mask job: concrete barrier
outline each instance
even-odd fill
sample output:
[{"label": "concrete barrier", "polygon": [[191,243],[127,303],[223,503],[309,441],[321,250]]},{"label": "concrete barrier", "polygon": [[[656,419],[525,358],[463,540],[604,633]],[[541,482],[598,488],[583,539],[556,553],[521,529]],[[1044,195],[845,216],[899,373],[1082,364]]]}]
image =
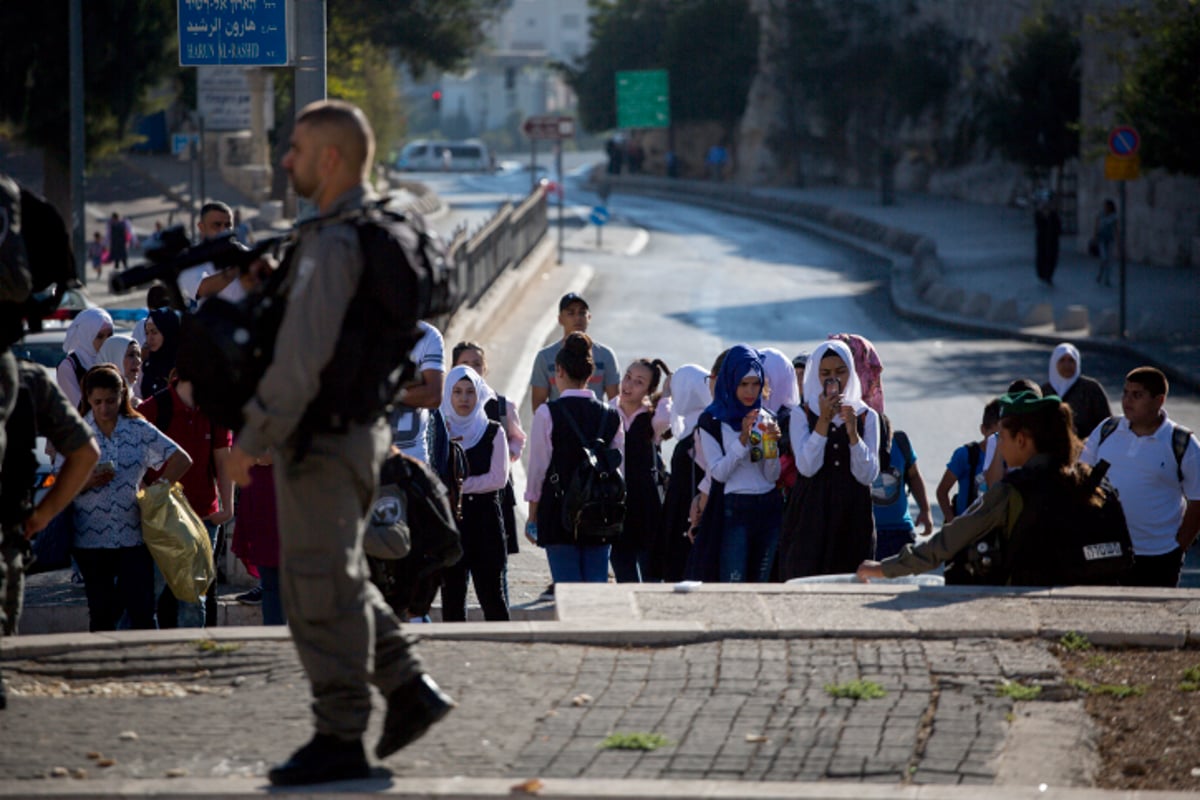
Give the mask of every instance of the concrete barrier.
[{"label": "concrete barrier", "polygon": [[1022,327],[1031,327],[1051,324],[1055,321],[1053,305],[1049,301],[1035,304],[1028,309],[1021,320]]},{"label": "concrete barrier", "polygon": [[980,292],[976,291],[971,293],[963,307],[962,312],[964,316],[975,319],[986,319],[991,309],[992,303],[992,299],[990,295],[984,292]]},{"label": "concrete barrier", "polygon": [[1065,331],[1071,331],[1084,330],[1088,328],[1089,316],[1089,311],[1087,307],[1082,305],[1068,305],[1060,316],[1056,319],[1055,324],[1056,330]]},{"label": "concrete barrier", "polygon": [[1104,309],[1098,313],[1091,325],[1090,332],[1092,336],[1115,336],[1119,334],[1119,315],[1117,311],[1113,309]]},{"label": "concrete barrier", "polygon": [[1018,304],[1015,298],[1007,298],[994,305],[988,317],[989,321],[1003,324],[1007,324],[1016,322],[1019,316],[1019,309]]}]

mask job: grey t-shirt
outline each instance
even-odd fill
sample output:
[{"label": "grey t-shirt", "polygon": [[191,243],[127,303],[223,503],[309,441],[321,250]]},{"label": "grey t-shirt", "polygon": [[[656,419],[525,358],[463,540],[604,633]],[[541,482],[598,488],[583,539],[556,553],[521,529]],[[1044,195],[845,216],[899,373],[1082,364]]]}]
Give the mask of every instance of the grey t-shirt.
[{"label": "grey t-shirt", "polygon": [[[622,378],[616,355],[611,348],[597,342],[593,341],[593,356],[596,367],[587,385],[601,402],[606,400],[605,386],[619,384]],[[539,351],[535,359],[531,379],[531,387],[549,388],[549,400],[556,400],[560,394],[560,389],[555,384],[555,359],[564,342],[559,340]]]}]

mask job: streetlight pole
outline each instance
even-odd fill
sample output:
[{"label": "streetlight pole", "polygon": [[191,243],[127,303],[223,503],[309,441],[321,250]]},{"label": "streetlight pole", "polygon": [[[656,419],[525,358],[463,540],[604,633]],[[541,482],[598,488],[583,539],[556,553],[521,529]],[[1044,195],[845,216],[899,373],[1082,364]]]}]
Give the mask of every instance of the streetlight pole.
[{"label": "streetlight pole", "polygon": [[69,0],[69,19],[69,161],[71,210],[70,231],[77,278],[83,283],[87,283],[86,266],[84,185],[85,149],[82,0]]}]

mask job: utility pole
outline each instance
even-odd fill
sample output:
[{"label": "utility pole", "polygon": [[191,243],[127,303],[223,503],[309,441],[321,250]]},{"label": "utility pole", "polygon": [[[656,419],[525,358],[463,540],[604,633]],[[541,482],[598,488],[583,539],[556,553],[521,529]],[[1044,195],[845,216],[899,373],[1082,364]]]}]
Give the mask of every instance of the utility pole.
[{"label": "utility pole", "polygon": [[77,278],[83,283],[87,283],[86,264],[84,184],[85,150],[82,0],[69,0],[69,101],[70,105],[69,124],[69,161],[71,209],[70,231]]},{"label": "utility pole", "polygon": [[[295,83],[294,87],[295,111],[297,115],[310,103],[326,99],[327,94],[326,77],[326,0],[294,0],[295,22],[295,40],[296,50],[294,62]],[[301,199],[299,216],[307,216],[315,211],[307,201]]]}]

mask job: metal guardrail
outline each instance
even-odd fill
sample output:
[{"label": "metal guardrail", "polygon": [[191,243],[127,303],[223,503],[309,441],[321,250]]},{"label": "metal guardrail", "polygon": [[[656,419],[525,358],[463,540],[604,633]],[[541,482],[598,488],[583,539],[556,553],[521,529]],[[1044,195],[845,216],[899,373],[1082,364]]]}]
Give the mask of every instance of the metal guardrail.
[{"label": "metal guardrail", "polygon": [[538,188],[517,205],[506,201],[494,216],[470,234],[465,227],[456,230],[450,242],[450,250],[455,259],[464,295],[463,306],[474,306],[490,286],[504,271],[517,265],[530,253],[546,233],[548,228],[548,214],[546,194]]}]

